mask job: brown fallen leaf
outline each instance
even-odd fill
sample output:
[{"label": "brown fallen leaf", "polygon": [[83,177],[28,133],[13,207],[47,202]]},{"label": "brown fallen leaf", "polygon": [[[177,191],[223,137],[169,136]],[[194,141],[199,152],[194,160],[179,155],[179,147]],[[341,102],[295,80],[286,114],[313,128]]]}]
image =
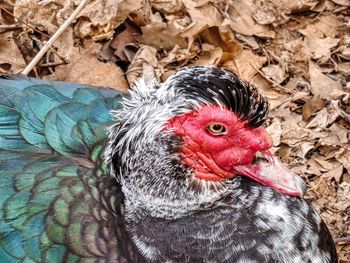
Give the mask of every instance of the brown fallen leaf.
[{"label": "brown fallen leaf", "polygon": [[314,63],[311,60],[309,63],[309,72],[310,76],[311,88],[312,93],[316,96],[320,96],[322,98],[330,100],[333,98],[332,93],[336,90],[340,90],[342,87],[341,83],[338,81],[333,80],[323,74],[319,67]]},{"label": "brown fallen leaf", "polygon": [[302,111],[303,120],[306,121],[316,112],[322,109],[325,105],[324,101],[318,95],[310,100],[307,100],[303,106]]},{"label": "brown fallen leaf", "polygon": [[328,111],[328,109],[326,108],[321,109],[323,110],[318,111],[315,117],[307,124],[306,128],[325,128],[331,124],[336,120],[339,115],[336,111]]},{"label": "brown fallen leaf", "polygon": [[120,68],[114,64],[100,62],[97,58],[97,55],[101,48],[101,45],[95,43],[87,49],[83,50],[77,47],[73,47],[67,52],[69,61],[71,62],[67,65],[61,66],[56,67],[56,70],[54,78],[57,80],[75,82],[97,86],[114,88],[123,91],[127,91],[128,85],[122,72]]},{"label": "brown fallen leaf", "polygon": [[330,0],[333,2],[339,5],[350,6],[350,0]]},{"label": "brown fallen leaf", "polygon": [[314,151],[315,147],[315,146],[314,142],[310,141],[304,141],[304,142],[300,144],[300,146],[299,151],[295,154],[300,158],[304,160],[306,160],[308,155],[310,154],[310,152]]},{"label": "brown fallen leaf", "polygon": [[160,12],[164,14],[171,14],[179,12],[181,12],[183,8],[183,5],[181,0],[149,0],[151,7]]},{"label": "brown fallen leaf", "polygon": [[340,182],[341,176],[342,178],[344,168],[343,165],[339,165],[339,166],[334,168],[323,174],[323,177],[330,180],[333,179],[337,182]]},{"label": "brown fallen leaf", "polygon": [[211,5],[209,1],[204,1],[182,0],[183,3],[193,22],[183,30],[181,34],[184,37],[189,39],[189,45],[191,46],[196,36],[206,28],[214,26],[219,26],[222,24],[223,18],[221,14],[215,6]]},{"label": "brown fallen leaf", "polygon": [[[23,1],[16,1],[14,4],[14,9],[13,13],[15,17],[20,18],[28,23],[36,26],[39,30],[46,31],[51,35],[56,31],[58,27],[55,23],[57,13],[64,5],[65,0],[51,1],[41,1],[29,0]],[[73,9],[69,9],[70,13],[73,12]]]},{"label": "brown fallen leaf", "polygon": [[255,37],[253,36],[249,36],[237,33],[235,35],[236,39],[237,39],[248,46],[254,50],[255,50],[259,49],[259,45]]},{"label": "brown fallen leaf", "polygon": [[273,146],[277,147],[278,146],[280,145],[281,139],[282,130],[282,126],[280,118],[275,118],[271,121],[273,122],[266,128],[266,130],[271,137],[273,142]]},{"label": "brown fallen leaf", "polygon": [[344,48],[341,53],[340,56],[344,58],[345,59],[350,60],[350,48]]},{"label": "brown fallen leaf", "polygon": [[278,5],[284,9],[288,10],[288,13],[292,14],[309,11],[318,4],[318,1],[316,0],[297,0],[293,1],[287,0],[272,0],[274,3]]},{"label": "brown fallen leaf", "polygon": [[333,169],[340,164],[336,163],[338,164],[334,164],[331,162],[327,161],[321,156],[317,156],[313,158],[315,159],[314,160],[320,165],[320,169],[322,169],[322,171],[328,171]]},{"label": "brown fallen leaf", "polygon": [[266,25],[274,23],[277,19],[276,20],[276,16],[272,9],[270,9],[266,6],[262,6],[262,8],[258,8],[252,15],[252,17],[258,24],[262,25]]},{"label": "brown fallen leaf", "polygon": [[210,46],[211,47],[206,50],[204,50],[197,60],[192,64],[195,65],[213,65],[217,66],[221,60],[221,59],[223,55],[223,51],[220,47],[216,47]]},{"label": "brown fallen leaf", "polygon": [[142,7],[142,2],[137,0],[125,0],[121,1],[109,0],[94,0],[86,5],[78,17],[79,21],[75,27],[75,32],[83,38],[92,37],[96,40],[110,39],[114,33],[114,29],[121,25],[130,14],[138,9]]},{"label": "brown fallen leaf", "polygon": [[[126,77],[128,81],[130,86],[134,85],[135,81],[139,79],[143,76],[150,80],[151,78],[155,78],[153,80],[159,81],[161,76],[164,72],[163,68],[158,61],[157,56],[157,50],[154,48],[149,46],[141,45],[140,49],[136,52],[134,59],[129,66],[126,73]],[[147,72],[147,76],[144,75],[145,72]]]},{"label": "brown fallen leaf", "polygon": [[325,37],[334,38],[336,37],[340,27],[344,25],[341,19],[335,15],[331,14],[330,15],[326,15],[318,17],[312,23],[307,25],[305,28],[297,30],[302,34],[308,37],[323,38]]},{"label": "brown fallen leaf", "polygon": [[283,82],[287,77],[287,76],[283,68],[279,65],[277,65],[271,64],[261,69],[262,71],[266,76],[268,78],[279,84]]},{"label": "brown fallen leaf", "polygon": [[323,33],[325,37],[334,38],[336,37],[339,31],[339,28],[343,26],[343,23],[341,18],[333,14],[329,14],[331,15],[322,16],[320,17],[318,22],[315,25],[318,30]]},{"label": "brown fallen leaf", "polygon": [[[337,203],[335,204],[337,208],[341,211],[349,211],[350,207],[349,196],[350,198],[350,182],[345,180],[343,180],[343,182],[339,184],[340,191],[337,192]],[[349,177],[349,174],[344,174],[344,177]],[[350,234],[350,225],[348,225],[348,230]]]},{"label": "brown fallen leaf", "polygon": [[152,23],[145,26],[141,28],[142,32],[142,40],[143,44],[155,47],[156,48],[162,48],[168,51],[172,50],[175,46],[179,46],[181,48],[186,48],[188,45],[187,41],[180,35],[180,31],[173,22],[169,23],[161,22]]},{"label": "brown fallen leaf", "polygon": [[306,37],[304,43],[305,48],[306,48],[310,55],[312,59],[318,59],[325,58],[325,61],[329,59],[331,53],[331,49],[337,46],[339,42],[339,39],[333,38],[322,38],[310,37]]},{"label": "brown fallen leaf", "polygon": [[275,31],[270,28],[269,26],[256,23],[252,17],[252,16],[257,9],[253,6],[251,2],[245,1],[235,0],[230,3],[227,10],[228,18],[225,18],[223,25],[228,25],[236,32],[240,34],[251,36],[256,36],[266,38],[275,38]]},{"label": "brown fallen leaf", "polygon": [[241,44],[237,42],[233,33],[229,26],[225,26],[223,25],[219,27],[216,26],[207,28],[202,32],[201,32],[200,36],[203,41],[216,47],[221,47],[224,52],[232,54],[231,59],[232,59],[238,55],[242,50],[242,48]]},{"label": "brown fallen leaf", "polygon": [[338,64],[338,69],[340,73],[346,76],[350,76],[350,62],[346,62],[344,63]]},{"label": "brown fallen leaf", "polygon": [[287,144],[288,145],[292,147],[295,147],[299,145],[304,141],[307,141],[309,136],[309,134],[307,130],[306,129],[298,128],[299,129],[289,130],[283,129],[282,135],[281,138],[281,143]]},{"label": "brown fallen leaf", "polygon": [[13,36],[13,32],[5,32],[0,34],[0,73],[5,74],[16,74],[21,72],[26,66],[26,64],[22,56],[22,55],[14,41]]},{"label": "brown fallen leaf", "polygon": [[162,66],[163,67],[165,67],[170,64],[183,64],[190,60],[191,60],[198,56],[199,50],[192,51],[187,49],[182,49],[178,46],[176,46],[169,52],[168,52],[166,56],[162,58],[159,62]]},{"label": "brown fallen leaf", "polygon": [[132,55],[131,57],[127,56],[126,52],[127,50],[127,46],[131,44],[136,44],[141,35],[136,28],[128,23],[125,23],[125,29],[120,33],[111,41],[110,46],[115,50],[114,54],[117,56],[118,60],[125,62],[129,62],[133,59]]},{"label": "brown fallen leaf", "polygon": [[259,56],[255,55],[251,50],[244,49],[234,60],[235,65],[236,63],[236,70],[242,78],[249,81],[250,80],[257,74],[257,70],[255,69],[260,69],[265,62],[267,61],[266,57]]}]

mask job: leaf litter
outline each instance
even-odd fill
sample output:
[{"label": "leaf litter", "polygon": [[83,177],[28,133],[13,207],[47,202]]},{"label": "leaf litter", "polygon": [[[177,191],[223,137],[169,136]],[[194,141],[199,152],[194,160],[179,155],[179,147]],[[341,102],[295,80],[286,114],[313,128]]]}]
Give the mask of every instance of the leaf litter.
[{"label": "leaf litter", "polygon": [[[296,0],[231,0],[151,0],[147,1],[133,0],[91,0],[67,30],[61,35],[52,48],[30,74],[44,79],[71,81],[126,90],[141,76],[162,82],[181,66],[202,65],[213,65],[234,70],[244,79],[256,85],[270,101],[270,119],[265,124],[274,141],[273,151],[296,172],[302,175],[309,186],[307,198],[319,212],[330,228],[336,241],[341,262],[350,262],[350,194],[350,148],[349,144],[350,110],[350,43],[349,30],[350,2],[346,0]],[[3,0],[0,4],[0,74],[13,74],[20,73],[54,32],[59,28],[80,2],[79,0]]]}]

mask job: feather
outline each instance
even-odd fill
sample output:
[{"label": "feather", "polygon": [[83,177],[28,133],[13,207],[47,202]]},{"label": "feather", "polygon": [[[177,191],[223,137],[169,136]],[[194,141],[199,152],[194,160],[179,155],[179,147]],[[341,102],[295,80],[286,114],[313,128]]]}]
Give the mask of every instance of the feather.
[{"label": "feather", "polygon": [[[106,167],[100,165],[104,147],[99,146],[106,141],[106,130],[112,119],[108,111],[120,107],[121,93],[107,89],[98,89],[77,84],[58,82],[51,82],[19,76],[0,79],[0,223],[0,252],[1,262],[76,262],[80,260],[107,260],[113,254],[115,259],[129,258],[128,250],[109,251],[118,248],[118,239],[127,241],[125,230],[116,230],[109,218],[102,217],[101,213],[108,214],[107,209],[101,202],[101,198],[118,203],[122,201],[106,196],[102,197],[96,186],[94,178],[99,177],[101,187],[108,182],[113,190],[116,186],[113,178],[106,174]],[[121,206],[114,204],[114,215]],[[119,216],[115,221],[123,219]]]}]

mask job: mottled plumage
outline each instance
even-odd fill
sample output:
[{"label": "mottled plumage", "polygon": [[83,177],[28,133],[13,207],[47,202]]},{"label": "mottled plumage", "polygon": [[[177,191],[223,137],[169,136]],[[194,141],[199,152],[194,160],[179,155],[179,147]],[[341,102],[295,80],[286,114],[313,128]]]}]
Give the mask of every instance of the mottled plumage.
[{"label": "mottled plumage", "polygon": [[[197,116],[204,109],[218,113],[232,111],[238,118],[239,131],[254,132],[247,137],[236,136],[242,143],[243,150],[260,149],[264,153],[270,142],[263,137],[255,148],[242,142],[248,138],[254,141],[256,136],[265,136],[259,126],[266,120],[268,104],[256,89],[241,81],[232,73],[209,67],[184,68],[164,83],[158,85],[139,83],[130,96],[122,95],[115,91],[68,83],[43,81],[35,79],[0,79],[0,262],[260,262],[337,262],[334,244],[327,228],[317,213],[301,198],[278,192],[278,185],[264,186],[244,176],[238,176],[226,169],[219,171],[221,180],[215,181],[200,179],[196,173],[197,167],[184,162],[183,150],[190,141],[175,124]],[[296,178],[296,186],[301,193],[303,184]],[[251,159],[257,165],[267,166],[261,160]],[[242,159],[236,169],[242,169]],[[214,166],[209,171],[209,175],[216,170]],[[229,178],[223,179],[221,172]]]}]

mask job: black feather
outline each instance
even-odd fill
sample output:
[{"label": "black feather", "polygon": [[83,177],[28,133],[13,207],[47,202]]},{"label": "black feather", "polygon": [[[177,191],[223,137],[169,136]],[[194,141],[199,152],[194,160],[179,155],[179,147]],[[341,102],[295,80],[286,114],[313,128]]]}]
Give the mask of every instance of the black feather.
[{"label": "black feather", "polygon": [[265,120],[266,120],[268,112],[268,102],[259,92],[255,87],[242,80],[234,73],[228,70],[221,70],[216,68],[198,66],[179,70],[172,79],[171,86],[173,87],[182,89],[182,93],[186,95],[190,99],[202,99],[216,104],[218,100],[221,105],[234,112],[243,120],[248,120],[247,126],[254,128],[262,125]]}]

